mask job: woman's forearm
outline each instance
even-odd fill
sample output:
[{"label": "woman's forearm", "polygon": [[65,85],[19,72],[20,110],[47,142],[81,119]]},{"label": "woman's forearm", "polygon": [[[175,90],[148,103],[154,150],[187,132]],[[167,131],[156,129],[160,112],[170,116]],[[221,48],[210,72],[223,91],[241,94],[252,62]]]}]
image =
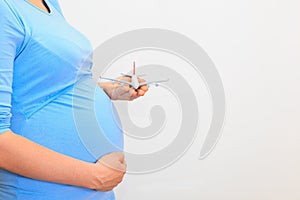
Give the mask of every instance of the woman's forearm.
[{"label": "woman's forearm", "polygon": [[93,178],[94,164],[81,161],[58,153],[50,150],[9,131],[0,135],[0,167],[11,172],[34,179],[65,184],[89,188],[93,188]]}]

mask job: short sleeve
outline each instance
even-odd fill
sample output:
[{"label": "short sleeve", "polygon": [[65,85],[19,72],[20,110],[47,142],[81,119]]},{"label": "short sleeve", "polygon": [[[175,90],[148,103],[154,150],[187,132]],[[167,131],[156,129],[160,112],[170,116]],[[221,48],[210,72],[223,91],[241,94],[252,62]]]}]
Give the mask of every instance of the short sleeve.
[{"label": "short sleeve", "polygon": [[5,0],[0,0],[0,134],[6,131],[10,130],[11,109],[12,89],[13,76],[14,60],[17,55],[17,51],[19,51],[24,37],[24,32],[20,22],[10,6],[9,6]]}]

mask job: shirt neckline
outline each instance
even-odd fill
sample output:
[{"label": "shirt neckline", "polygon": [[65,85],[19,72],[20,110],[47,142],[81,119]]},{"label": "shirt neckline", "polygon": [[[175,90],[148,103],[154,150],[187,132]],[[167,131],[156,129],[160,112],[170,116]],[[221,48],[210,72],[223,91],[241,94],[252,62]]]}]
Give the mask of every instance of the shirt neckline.
[{"label": "shirt neckline", "polygon": [[51,6],[47,0],[43,0],[48,8],[49,10],[49,12],[47,12],[38,7],[27,0],[23,0],[36,10],[46,15],[50,15],[48,16],[52,15],[53,11],[52,7]]}]

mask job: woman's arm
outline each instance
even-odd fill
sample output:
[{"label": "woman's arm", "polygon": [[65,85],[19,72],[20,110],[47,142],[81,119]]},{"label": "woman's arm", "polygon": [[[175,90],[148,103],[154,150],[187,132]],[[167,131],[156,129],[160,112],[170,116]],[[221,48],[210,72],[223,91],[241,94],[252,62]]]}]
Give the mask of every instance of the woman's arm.
[{"label": "woman's arm", "polygon": [[125,173],[126,166],[123,154],[121,153],[115,153],[109,154],[100,159],[96,164],[84,162],[58,153],[41,146],[23,137],[13,133],[10,131],[0,134],[0,167],[11,172],[27,177],[40,180],[83,187],[103,191],[107,191],[111,190],[122,181],[122,179]]}]

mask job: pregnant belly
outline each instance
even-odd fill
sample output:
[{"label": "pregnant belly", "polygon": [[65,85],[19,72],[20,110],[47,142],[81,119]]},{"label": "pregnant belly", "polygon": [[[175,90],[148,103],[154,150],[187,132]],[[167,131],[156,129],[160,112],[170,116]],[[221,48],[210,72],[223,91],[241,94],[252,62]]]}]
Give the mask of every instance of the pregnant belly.
[{"label": "pregnant belly", "polygon": [[33,141],[53,150],[78,159],[90,162],[96,162],[102,156],[108,153],[113,152],[122,151],[123,147],[123,139],[122,132],[118,117],[110,100],[106,94],[89,78],[85,78],[77,83],[73,88],[67,91],[46,105],[24,122],[22,123],[21,134]]},{"label": "pregnant belly", "polygon": [[[28,119],[18,117],[18,113],[13,113],[11,125],[13,131],[41,145],[60,153],[88,162],[95,162],[102,156],[111,152],[118,152],[123,150],[123,140],[122,131],[119,122],[118,117],[110,100],[104,92],[90,78],[85,78],[76,84],[73,88],[68,90],[37,111]],[[36,199],[51,200],[69,199],[76,200],[96,200],[105,199],[113,200],[114,196],[113,192],[97,192],[93,190],[65,185],[39,181],[16,175],[0,169],[0,199],[4,199],[10,200],[13,199],[32,200]],[[1,190],[5,185],[10,186],[5,192]],[[6,197],[9,193],[12,197]]]}]

